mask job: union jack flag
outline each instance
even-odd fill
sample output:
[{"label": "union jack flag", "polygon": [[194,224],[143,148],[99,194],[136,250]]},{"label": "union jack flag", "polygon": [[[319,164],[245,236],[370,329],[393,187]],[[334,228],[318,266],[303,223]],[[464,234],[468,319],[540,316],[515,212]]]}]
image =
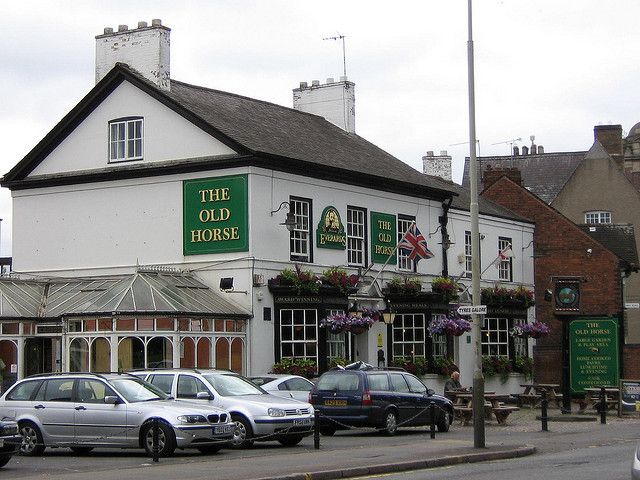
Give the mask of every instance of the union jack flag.
[{"label": "union jack flag", "polygon": [[402,251],[411,260],[416,262],[423,258],[428,259],[434,257],[434,254],[428,249],[426,240],[417,227],[415,223],[412,223],[398,245],[398,249]]}]

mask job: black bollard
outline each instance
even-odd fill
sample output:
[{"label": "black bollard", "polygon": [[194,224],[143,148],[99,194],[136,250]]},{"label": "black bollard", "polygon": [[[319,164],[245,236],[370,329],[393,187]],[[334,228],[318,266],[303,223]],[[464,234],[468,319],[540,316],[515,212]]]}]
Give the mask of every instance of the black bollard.
[{"label": "black bollard", "polygon": [[319,416],[319,410],[315,408],[314,415],[314,449],[318,450],[319,448],[320,450],[320,445]]},{"label": "black bollard", "polygon": [[430,414],[430,437],[431,439],[435,439],[435,402],[431,401],[429,406]]},{"label": "black bollard", "polygon": [[548,402],[547,393],[546,389],[541,389],[541,421],[542,431],[548,431]]},{"label": "black bollard", "polygon": [[153,419],[153,424],[152,428],[153,430],[152,437],[153,447],[152,445],[153,457],[153,462],[157,463],[159,460],[159,431],[158,418]]},{"label": "black bollard", "polygon": [[600,404],[599,404],[601,420],[600,423],[602,424],[606,424],[607,405],[606,402],[606,391],[604,386],[602,386],[600,392]]}]

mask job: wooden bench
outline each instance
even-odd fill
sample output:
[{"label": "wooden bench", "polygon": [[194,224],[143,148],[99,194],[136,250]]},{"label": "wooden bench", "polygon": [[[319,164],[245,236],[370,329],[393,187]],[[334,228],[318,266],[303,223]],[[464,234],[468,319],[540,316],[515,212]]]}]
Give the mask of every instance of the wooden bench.
[{"label": "wooden bench", "polygon": [[512,412],[519,410],[519,407],[500,405],[502,406],[494,407],[492,408],[492,412],[495,416],[497,421],[499,425],[505,425],[508,417]]},{"label": "wooden bench", "polygon": [[467,426],[473,415],[473,411],[472,407],[458,406],[454,405],[454,416],[460,420],[462,425]]},{"label": "wooden bench", "polygon": [[541,399],[540,395],[533,393],[528,394],[511,394],[516,398],[518,407],[522,407],[527,405],[531,408],[535,408],[537,404]]}]

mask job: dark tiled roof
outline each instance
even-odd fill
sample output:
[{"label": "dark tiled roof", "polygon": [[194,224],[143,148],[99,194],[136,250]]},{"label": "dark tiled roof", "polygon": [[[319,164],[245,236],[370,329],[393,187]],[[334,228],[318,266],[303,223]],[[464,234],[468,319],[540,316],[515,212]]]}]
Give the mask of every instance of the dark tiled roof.
[{"label": "dark tiled roof", "polygon": [[[482,179],[482,175],[488,164],[493,168],[507,168],[514,167],[520,170],[524,187],[549,204],[554,200],[584,158],[587,152],[566,152],[511,156],[487,156],[478,158],[479,178]],[[466,158],[464,168],[462,185],[469,187],[469,158]],[[478,189],[483,190],[483,184]]]},{"label": "dark tiled roof", "polygon": [[629,268],[638,269],[638,256],[633,225],[629,224],[584,224],[577,226],[580,228],[626,263]]}]

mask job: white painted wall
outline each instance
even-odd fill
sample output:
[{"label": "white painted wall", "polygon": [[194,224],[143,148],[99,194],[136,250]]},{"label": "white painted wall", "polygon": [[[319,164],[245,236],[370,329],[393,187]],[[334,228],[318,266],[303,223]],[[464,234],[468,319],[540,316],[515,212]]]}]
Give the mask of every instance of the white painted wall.
[{"label": "white painted wall", "polygon": [[[125,81],[88,116],[73,132],[40,163],[29,176],[99,169],[204,156],[227,155],[236,153],[225,145],[131,84]],[[108,142],[109,136],[108,121],[129,116],[144,116],[144,149],[143,160],[124,162],[108,163]]]}]

